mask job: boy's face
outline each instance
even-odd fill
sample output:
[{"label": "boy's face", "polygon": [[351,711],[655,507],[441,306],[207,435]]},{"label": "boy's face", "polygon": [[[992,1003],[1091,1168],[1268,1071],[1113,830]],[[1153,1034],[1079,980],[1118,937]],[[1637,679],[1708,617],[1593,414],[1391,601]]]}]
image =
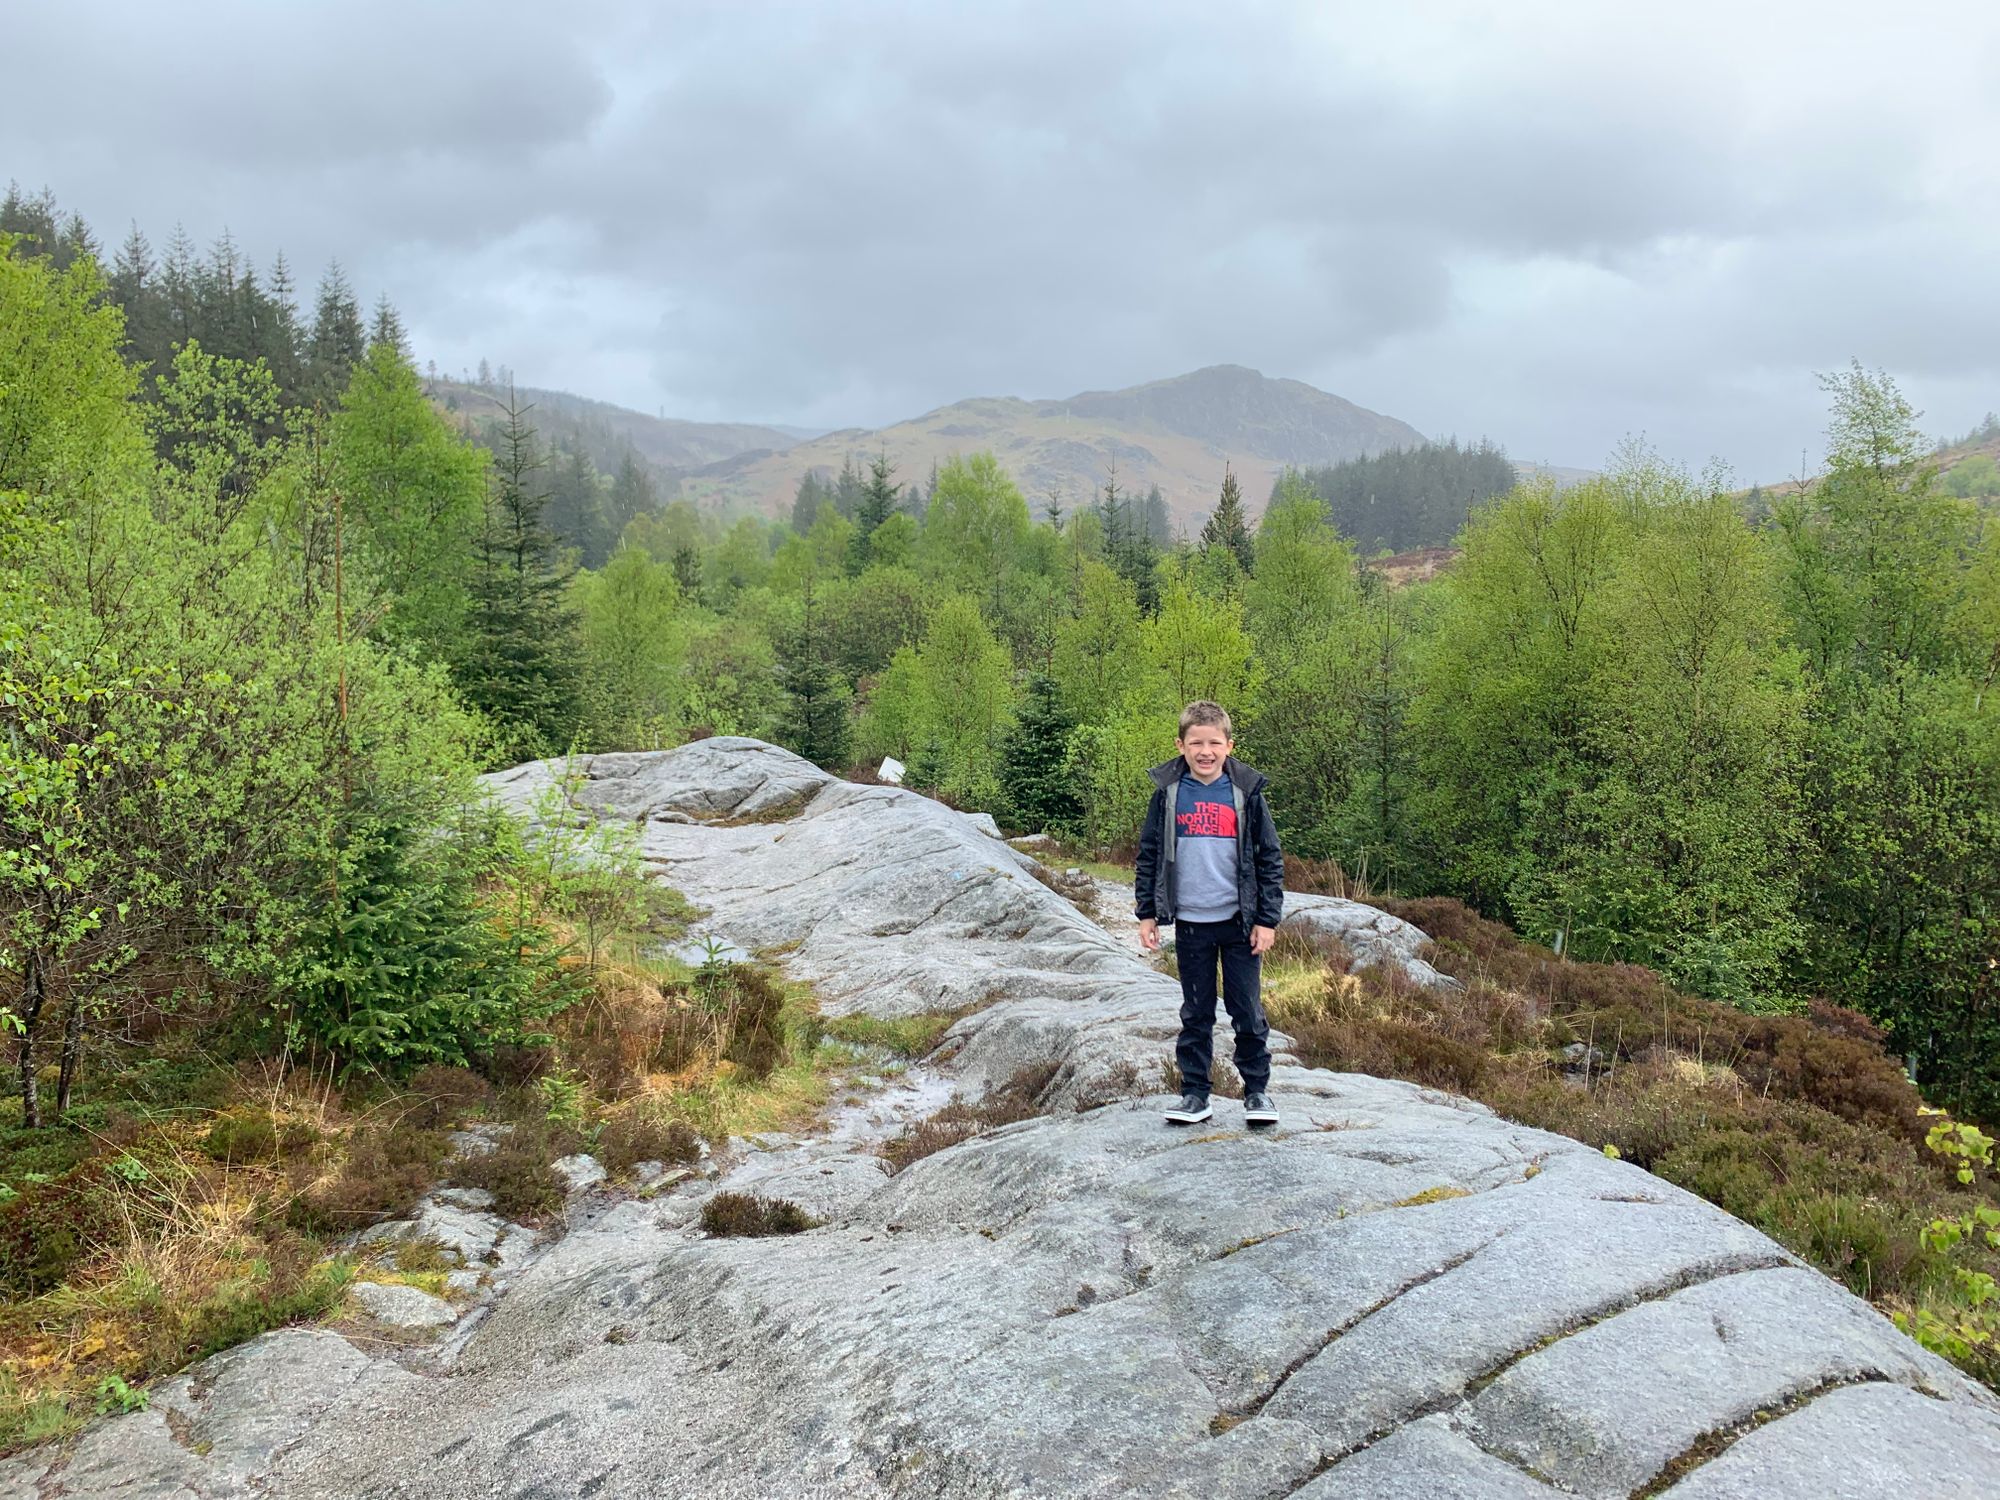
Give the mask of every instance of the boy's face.
[{"label": "boy's face", "polygon": [[1220,773],[1224,760],[1231,751],[1232,739],[1221,726],[1193,725],[1176,741],[1177,747],[1199,779],[1212,780]]}]

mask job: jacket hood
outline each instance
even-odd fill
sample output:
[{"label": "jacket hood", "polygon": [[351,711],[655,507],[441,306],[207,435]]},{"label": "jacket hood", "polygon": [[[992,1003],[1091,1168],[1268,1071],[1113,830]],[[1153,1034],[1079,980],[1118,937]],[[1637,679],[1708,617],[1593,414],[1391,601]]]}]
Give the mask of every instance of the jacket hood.
[{"label": "jacket hood", "polygon": [[[1234,756],[1226,756],[1224,763],[1224,772],[1247,796],[1261,790],[1267,783],[1268,778],[1262,773],[1237,760]],[[1157,787],[1164,790],[1173,786],[1189,770],[1184,756],[1177,756],[1151,769],[1149,776]]]}]

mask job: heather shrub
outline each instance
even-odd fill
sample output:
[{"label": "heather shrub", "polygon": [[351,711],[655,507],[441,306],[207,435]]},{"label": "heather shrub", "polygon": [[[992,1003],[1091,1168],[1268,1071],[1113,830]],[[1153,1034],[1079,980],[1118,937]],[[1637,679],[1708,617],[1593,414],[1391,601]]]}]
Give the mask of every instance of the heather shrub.
[{"label": "heather shrub", "polygon": [[704,1204],[699,1223],[705,1232],[715,1237],[758,1237],[795,1234],[816,1227],[816,1222],[798,1204],[785,1199],[767,1200],[743,1193],[725,1192],[713,1195]]},{"label": "heather shrub", "polygon": [[450,1147],[444,1133],[385,1122],[373,1122],[355,1127],[333,1172],[306,1180],[288,1205],[285,1221],[303,1232],[321,1234],[347,1232],[377,1222],[406,1208],[430,1187]]},{"label": "heather shrub", "polygon": [[898,1172],[916,1161],[1003,1125],[1036,1117],[1042,1112],[1039,1102],[1058,1073],[1057,1063],[1031,1065],[1016,1072],[1009,1080],[973,1103],[956,1098],[925,1120],[909,1127],[884,1145],[882,1154]]},{"label": "heather shrub", "polygon": [[724,1057],[739,1067],[747,1078],[765,1079],[786,1054],[785,993],[781,984],[762,968],[748,964],[730,965],[728,981],[734,997]]},{"label": "heather shrub", "polygon": [[622,1174],[641,1161],[658,1161],[668,1166],[691,1166],[700,1159],[700,1138],[690,1125],[681,1120],[660,1120],[638,1109],[628,1109],[604,1121],[592,1151],[609,1173]]},{"label": "heather shrub", "polygon": [[416,1070],[406,1086],[413,1103],[412,1121],[425,1129],[438,1129],[454,1123],[480,1107],[492,1094],[492,1085],[478,1074],[462,1066],[431,1064]]},{"label": "heather shrub", "polygon": [[544,1118],[522,1120],[501,1137],[492,1151],[456,1160],[452,1166],[452,1180],[462,1186],[483,1189],[494,1194],[494,1211],[510,1219],[532,1219],[550,1214],[562,1207],[568,1185],[552,1166],[553,1161],[576,1152],[584,1144],[582,1136],[572,1127]]}]

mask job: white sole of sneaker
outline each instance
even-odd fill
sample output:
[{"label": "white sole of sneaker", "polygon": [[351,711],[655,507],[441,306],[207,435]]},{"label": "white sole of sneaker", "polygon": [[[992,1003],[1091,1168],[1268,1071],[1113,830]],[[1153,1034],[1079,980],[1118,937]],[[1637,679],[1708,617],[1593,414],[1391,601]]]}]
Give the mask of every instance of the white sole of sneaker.
[{"label": "white sole of sneaker", "polygon": [[1268,1111],[1246,1112],[1244,1117],[1246,1126],[1253,1128],[1259,1128],[1273,1126],[1279,1124],[1279,1116],[1277,1111],[1273,1109]]},{"label": "white sole of sneaker", "polygon": [[1165,1112],[1165,1119],[1169,1124],[1188,1125],[1205,1122],[1212,1118],[1212,1107],[1205,1107],[1198,1112],[1189,1112],[1178,1109],[1171,1109]]}]

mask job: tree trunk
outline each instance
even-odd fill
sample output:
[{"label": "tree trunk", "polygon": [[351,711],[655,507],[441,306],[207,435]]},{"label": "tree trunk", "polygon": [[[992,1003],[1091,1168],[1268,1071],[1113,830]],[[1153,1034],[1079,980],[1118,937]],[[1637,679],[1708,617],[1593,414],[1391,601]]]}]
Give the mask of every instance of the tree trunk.
[{"label": "tree trunk", "polygon": [[57,1097],[55,1105],[55,1119],[60,1122],[69,1109],[73,1087],[79,1071],[81,1046],[87,997],[80,992],[73,1000],[66,1021],[61,1055]]},{"label": "tree trunk", "polygon": [[19,1068],[23,1105],[23,1125],[29,1128],[40,1128],[43,1124],[36,1075],[35,1034],[40,1012],[46,999],[44,957],[40,950],[32,950],[26,955],[20,1016]]}]

